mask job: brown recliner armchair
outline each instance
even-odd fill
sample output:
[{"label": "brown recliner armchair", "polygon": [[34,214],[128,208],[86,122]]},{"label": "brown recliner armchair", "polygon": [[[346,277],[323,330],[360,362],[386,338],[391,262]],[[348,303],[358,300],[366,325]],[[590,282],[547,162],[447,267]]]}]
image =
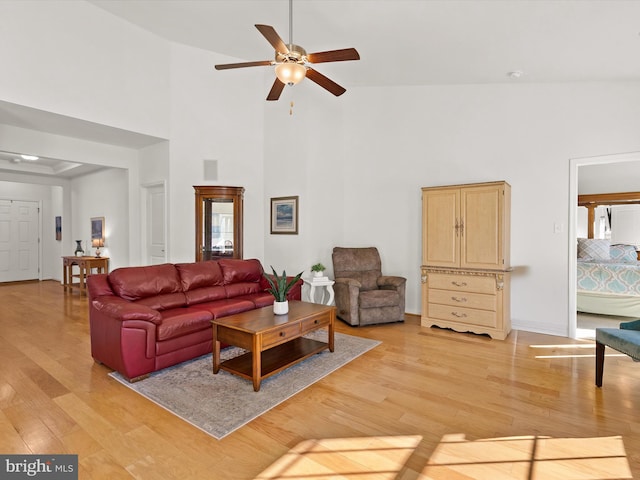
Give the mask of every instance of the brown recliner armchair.
[{"label": "brown recliner armchair", "polygon": [[384,276],[381,272],[381,261],[378,250],[374,247],[360,248],[352,248],[334,247],[332,257],[335,279],[334,290],[338,317],[344,321],[354,326],[404,321],[405,305],[405,290],[406,278],[395,276]]}]

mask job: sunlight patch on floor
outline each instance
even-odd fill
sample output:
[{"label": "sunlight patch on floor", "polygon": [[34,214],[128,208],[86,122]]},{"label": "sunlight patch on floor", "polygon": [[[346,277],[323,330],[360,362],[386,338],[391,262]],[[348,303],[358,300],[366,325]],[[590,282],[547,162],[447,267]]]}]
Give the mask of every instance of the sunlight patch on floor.
[{"label": "sunlight patch on floor", "polygon": [[347,438],[312,439],[301,442],[266,469],[254,480],[291,480],[295,479],[314,480],[326,479],[389,480],[411,479],[426,480],[449,480],[453,479],[478,480],[595,480],[632,479],[623,442],[621,436],[585,438],[555,438],[531,435],[474,440],[467,440],[465,434],[450,434],[443,437],[421,472],[407,469],[405,465],[422,440],[422,436],[382,436]]},{"label": "sunlight patch on floor", "polygon": [[400,471],[421,440],[421,436],[376,436],[372,437],[314,439],[301,442],[259,475],[255,480],[292,479],[314,480],[319,479],[377,479],[397,479]]},{"label": "sunlight patch on floor", "polygon": [[545,480],[586,480],[631,479],[632,477],[621,436],[589,438],[556,438],[533,436],[513,437],[467,441],[462,433],[444,436],[419,478],[423,480],[442,480],[456,478],[474,479]]}]

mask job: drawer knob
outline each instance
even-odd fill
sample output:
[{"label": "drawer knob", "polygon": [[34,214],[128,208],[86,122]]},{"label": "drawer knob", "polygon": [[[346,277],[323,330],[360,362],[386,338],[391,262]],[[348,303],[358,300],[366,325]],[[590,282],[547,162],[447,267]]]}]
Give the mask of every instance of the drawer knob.
[{"label": "drawer knob", "polygon": [[320,322],[317,320],[318,319],[314,320],[314,324],[318,324]]},{"label": "drawer knob", "polygon": [[465,302],[468,300],[464,297],[458,297],[452,296],[451,299],[456,302],[461,303]]},{"label": "drawer knob", "polygon": [[451,283],[455,286],[459,287],[463,287],[467,286],[467,283],[465,282],[460,282],[452,281]]},{"label": "drawer knob", "polygon": [[464,313],[460,314],[461,313],[455,312],[451,312],[452,315],[458,318],[465,318],[468,316]]},{"label": "drawer knob", "polygon": [[279,334],[280,337],[284,337],[285,336],[285,332],[281,331]]}]

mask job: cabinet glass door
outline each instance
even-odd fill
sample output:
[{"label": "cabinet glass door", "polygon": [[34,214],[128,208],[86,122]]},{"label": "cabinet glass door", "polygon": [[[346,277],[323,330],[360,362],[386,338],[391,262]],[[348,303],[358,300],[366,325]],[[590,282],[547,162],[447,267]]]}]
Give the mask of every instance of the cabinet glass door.
[{"label": "cabinet glass door", "polygon": [[237,187],[194,186],[196,193],[196,261],[216,260],[222,258],[242,258],[242,199],[244,188]]}]

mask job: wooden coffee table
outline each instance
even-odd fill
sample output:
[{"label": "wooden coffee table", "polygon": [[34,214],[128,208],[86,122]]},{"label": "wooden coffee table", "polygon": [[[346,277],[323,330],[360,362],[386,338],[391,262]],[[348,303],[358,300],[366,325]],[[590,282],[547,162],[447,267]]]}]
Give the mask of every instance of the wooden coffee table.
[{"label": "wooden coffee table", "polygon": [[[289,312],[285,315],[274,315],[272,306],[266,307],[212,320],[213,332],[213,373],[217,374],[222,369],[252,381],[255,392],[259,391],[261,380],[277,373],[315,354],[327,349],[334,352],[334,328],[336,313],[336,307],[296,301],[289,301]],[[237,346],[249,351],[243,355],[221,362],[220,357],[220,343]],[[328,336],[327,343],[303,337],[306,333],[327,327]]]}]

